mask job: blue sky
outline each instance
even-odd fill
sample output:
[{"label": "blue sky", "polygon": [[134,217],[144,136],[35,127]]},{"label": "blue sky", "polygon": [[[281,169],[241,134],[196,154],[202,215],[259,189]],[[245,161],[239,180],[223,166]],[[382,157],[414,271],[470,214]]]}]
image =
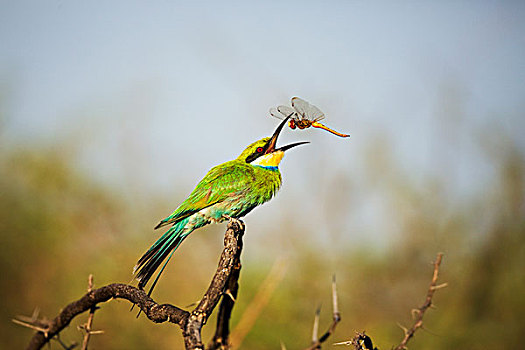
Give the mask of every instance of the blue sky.
[{"label": "blue sky", "polygon": [[[281,143],[307,139],[313,144],[295,149],[286,157],[281,168],[287,190],[282,190],[283,202],[299,199],[308,204],[304,189],[325,181],[324,186],[337,186],[329,182],[341,172],[351,174],[358,185],[367,175],[361,171],[368,147],[375,142],[386,142],[399,167],[414,175],[414,181],[427,175],[447,176],[449,166],[457,174],[450,191],[471,194],[484,185],[494,171],[479,149],[480,135],[499,137],[502,130],[523,148],[525,93],[525,6],[522,2],[488,1],[413,2],[301,1],[231,2],[123,1],[101,2],[69,1],[4,1],[0,3],[0,73],[4,120],[1,126],[11,145],[55,141],[77,143],[78,165],[87,173],[127,191],[131,185],[153,193],[187,193],[210,167],[237,156],[250,142],[272,133],[277,121],[268,117],[268,108],[287,103],[292,96],[299,96],[318,106],[327,115],[326,124],[353,136],[349,139],[339,139],[321,131],[285,132]],[[302,211],[316,210],[307,204]]]}]

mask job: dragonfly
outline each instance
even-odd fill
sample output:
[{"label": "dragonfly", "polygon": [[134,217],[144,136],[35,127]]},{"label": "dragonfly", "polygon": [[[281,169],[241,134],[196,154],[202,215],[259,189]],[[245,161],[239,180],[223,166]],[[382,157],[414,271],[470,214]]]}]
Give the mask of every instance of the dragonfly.
[{"label": "dragonfly", "polygon": [[270,111],[271,116],[282,120],[288,117],[290,117],[288,125],[291,129],[305,129],[311,127],[322,129],[340,137],[351,137],[347,134],[340,133],[330,128],[319,122],[325,118],[324,113],[317,107],[298,97],[293,97],[291,100],[292,107],[282,105],[275,108],[271,108]]}]

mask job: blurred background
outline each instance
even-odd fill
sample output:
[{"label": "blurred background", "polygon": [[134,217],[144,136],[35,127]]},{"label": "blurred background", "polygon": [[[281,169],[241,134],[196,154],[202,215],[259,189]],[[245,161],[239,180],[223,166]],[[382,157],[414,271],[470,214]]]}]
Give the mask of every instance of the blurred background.
[{"label": "blurred background", "polygon": [[[29,315],[38,307],[41,315],[52,319],[62,307],[86,293],[88,274],[93,273],[96,287],[115,282],[130,283],[135,262],[160,234],[152,226],[176,208],[211,167],[236,157],[249,143],[271,134],[279,121],[270,117],[267,110],[299,96],[325,111],[327,125],[352,136],[345,140],[320,130],[284,131],[279,143],[307,140],[312,143],[289,152],[281,164],[284,185],[276,198],[248,215],[239,294],[232,321],[234,330],[247,310],[263,307],[252,325],[244,323],[241,348],[252,349],[299,348],[308,346],[315,309],[322,304],[321,328],[330,322],[330,277],[336,273],[343,321],[327,344],[352,338],[355,331],[366,330],[380,349],[389,349],[404,336],[397,324],[411,325],[410,309],[422,305],[437,252],[444,252],[440,281],[450,285],[434,295],[437,308],[426,312],[425,331],[418,332],[409,347],[429,349],[519,349],[525,329],[525,160],[525,4],[519,1],[395,2],[304,1],[228,2],[132,1],[94,2],[72,1],[13,1],[0,3],[0,316],[0,349],[23,348],[33,332],[10,322],[17,315]],[[175,254],[154,293],[155,301],[186,307],[198,301],[214,273],[221,250],[225,225],[217,225],[196,231]],[[135,317],[127,301],[111,301],[95,314],[94,327],[106,332],[91,339],[93,349],[183,348],[179,328]],[[87,320],[83,314],[60,337],[66,343],[81,342],[82,333],[75,327]],[[203,334],[209,338],[214,327],[211,319]],[[254,299],[262,289],[267,304]]]}]

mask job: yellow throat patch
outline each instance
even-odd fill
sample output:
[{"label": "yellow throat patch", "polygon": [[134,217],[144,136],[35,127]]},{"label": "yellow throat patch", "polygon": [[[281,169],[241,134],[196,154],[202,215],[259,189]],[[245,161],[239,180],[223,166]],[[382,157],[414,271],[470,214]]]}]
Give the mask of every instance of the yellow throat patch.
[{"label": "yellow throat patch", "polygon": [[253,165],[261,166],[266,167],[278,167],[284,155],[284,151],[277,151],[272,153],[264,155],[258,158],[251,163]]}]

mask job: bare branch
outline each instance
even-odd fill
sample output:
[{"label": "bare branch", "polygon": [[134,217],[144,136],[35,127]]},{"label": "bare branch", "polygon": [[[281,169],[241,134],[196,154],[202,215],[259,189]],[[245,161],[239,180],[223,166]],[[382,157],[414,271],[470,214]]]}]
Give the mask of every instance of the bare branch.
[{"label": "bare branch", "polygon": [[433,296],[435,291],[442,288],[446,287],[448,285],[444,283],[437,285],[440,264],[441,264],[443,254],[438,252],[434,265],[433,276],[429,287],[427,293],[426,298],[424,303],[421,307],[412,310],[412,314],[414,318],[414,322],[412,326],[408,329],[400,325],[404,332],[404,338],[398,346],[393,349],[396,350],[403,350],[407,349],[407,345],[408,341],[412,338],[417,330],[423,327],[423,316],[427,309],[433,306],[432,301]]},{"label": "bare branch", "polygon": [[239,250],[234,256],[233,266],[232,271],[226,282],[226,289],[223,294],[221,303],[219,307],[216,330],[215,334],[208,346],[209,349],[229,349],[229,333],[230,335],[229,323],[231,315],[236,299],[239,287],[238,282],[241,268],[240,255],[242,247],[242,241],[239,236],[237,246]]},{"label": "bare branch", "polygon": [[333,311],[334,317],[340,318],[340,315],[338,305],[337,291],[336,284],[336,278],[335,273],[332,277],[332,293]]},{"label": "bare branch", "polygon": [[[92,334],[100,334],[104,332],[102,331],[94,331],[91,329],[95,312],[97,308],[95,305],[90,308],[90,312],[86,324],[78,327],[86,332],[85,333],[83,340],[82,346],[82,350],[87,350],[89,341]],[[93,276],[91,273],[88,278],[88,293],[92,291],[93,287]]]},{"label": "bare branch", "polygon": [[156,323],[160,323],[168,321],[180,325],[184,323],[190,314],[186,311],[168,304],[159,305],[154,301],[142,290],[132,286],[124,284],[111,284],[92,291],[86,294],[80,299],[71,303],[64,308],[55,319],[49,322],[46,332],[40,331],[35,334],[28,345],[27,349],[39,349],[62,330],[67,327],[73,318],[97,305],[99,303],[118,298],[125,299],[137,304],[150,320]]},{"label": "bare branch", "polygon": [[[88,334],[94,334],[100,331],[91,331],[92,319],[92,314],[97,307],[97,304],[118,298],[125,299],[138,306],[150,320],[156,323],[170,322],[177,325],[182,329],[186,347],[190,349],[203,349],[200,332],[202,327],[205,323],[220,299],[229,290],[231,295],[234,296],[233,288],[226,290],[227,281],[237,281],[240,268],[240,255],[242,248],[242,236],[244,232],[244,224],[238,220],[232,220],[228,225],[224,240],[225,246],[221,256],[217,270],[207,291],[197,306],[191,313],[170,304],[158,304],[142,290],[131,285],[115,283],[90,291],[81,298],[64,307],[52,321],[43,321],[26,318],[28,323],[18,319],[12,321],[38,331],[32,338],[26,349],[39,349],[53,338],[58,338],[59,332],[69,325],[73,318],[80,314],[90,310],[90,319],[85,327]],[[236,272],[237,277],[230,277]],[[228,296],[228,300],[233,300]]]},{"label": "bare branch", "polygon": [[[241,220],[231,219],[228,225],[224,240],[225,247],[220,258],[217,270],[206,292],[196,308],[192,311],[183,328],[183,332],[186,349],[204,349],[201,337],[201,329],[225,292],[229,281],[235,284],[238,277],[230,278],[235,272],[236,267],[240,273],[240,256],[242,249],[242,237],[244,233],[244,224]],[[227,343],[227,338],[221,341]],[[231,307],[234,307],[232,302]]]},{"label": "bare branch", "polygon": [[311,350],[320,349],[323,342],[324,342],[332,335],[336,328],[338,323],[341,321],[341,318],[338,307],[336,283],[335,274],[332,278],[332,303],[333,313],[332,322],[330,326],[326,332],[316,341],[312,343],[310,347],[306,348],[306,350]]}]

